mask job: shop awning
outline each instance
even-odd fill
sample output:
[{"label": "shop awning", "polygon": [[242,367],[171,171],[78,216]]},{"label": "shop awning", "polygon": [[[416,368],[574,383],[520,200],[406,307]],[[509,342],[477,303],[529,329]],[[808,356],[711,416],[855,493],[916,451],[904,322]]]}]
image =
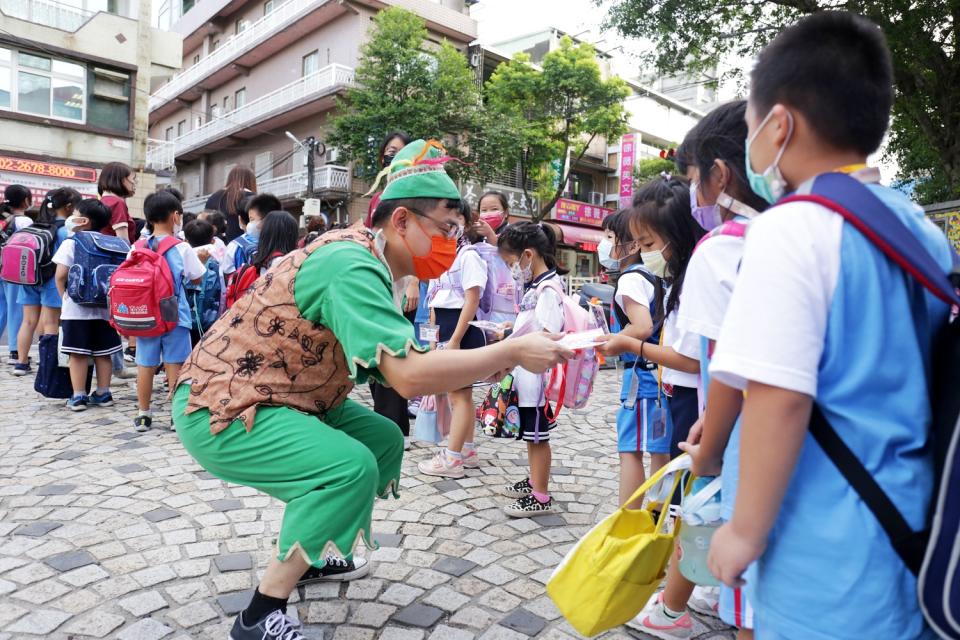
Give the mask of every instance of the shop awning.
[{"label": "shop awning", "polygon": [[592,228],[577,226],[570,224],[551,222],[554,227],[559,229],[561,233],[560,243],[570,246],[578,246],[584,249],[591,250],[595,250],[597,245],[604,237],[604,232],[598,228]]}]

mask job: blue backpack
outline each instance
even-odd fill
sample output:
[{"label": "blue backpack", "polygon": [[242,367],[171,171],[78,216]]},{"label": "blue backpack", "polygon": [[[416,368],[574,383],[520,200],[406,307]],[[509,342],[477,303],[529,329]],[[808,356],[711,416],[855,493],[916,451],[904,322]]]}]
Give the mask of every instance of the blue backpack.
[{"label": "blue backpack", "polygon": [[77,305],[89,307],[108,307],[107,296],[111,277],[130,251],[130,247],[125,239],[90,231],[82,231],[71,236],[75,243],[74,264],[69,268],[67,284],[67,294]]},{"label": "blue backpack", "polygon": [[[934,464],[935,492],[924,531],[913,531],[896,506],[844,442],[815,402],[809,432],[877,519],[890,539],[893,547],[910,571],[918,577],[917,586],[921,608],[928,623],[943,638],[960,640],[960,569],[957,559],[960,554],[960,409],[960,320],[952,316],[935,338],[931,351],[930,389],[932,417],[929,445]],[[841,173],[830,173],[815,178],[810,193],[792,196],[780,202],[798,201],[815,202],[839,214],[917,282],[941,300],[954,307],[960,306],[960,273],[955,255],[953,272],[948,276],[917,238],[881,200],[856,179]]]},{"label": "blue backpack", "polygon": [[258,246],[258,239],[244,233],[234,240],[239,245],[234,255],[234,266],[236,270],[245,264],[251,263]]},{"label": "blue backpack", "polygon": [[210,328],[220,315],[220,301],[222,291],[219,270],[219,264],[214,258],[208,258],[205,266],[206,270],[199,284],[188,283],[185,287],[190,305],[193,322],[193,328],[202,335]]}]

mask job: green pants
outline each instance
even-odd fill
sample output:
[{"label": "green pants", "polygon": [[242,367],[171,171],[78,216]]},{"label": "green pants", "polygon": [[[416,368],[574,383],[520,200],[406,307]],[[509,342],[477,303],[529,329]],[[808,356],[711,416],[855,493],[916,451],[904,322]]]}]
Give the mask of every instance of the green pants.
[{"label": "green pants", "polygon": [[403,436],[395,423],[348,399],[330,412],[324,420],[286,407],[262,407],[257,410],[254,426],[249,433],[238,420],[217,435],[210,434],[209,411],[201,410],[184,415],[190,387],[181,384],[175,394],[172,413],[178,436],[191,456],[210,473],[227,482],[253,487],[286,503],[278,544],[278,557],[282,562],[298,551],[312,566],[321,567],[330,551],[348,559],[361,538],[372,548],[371,521],[373,503],[376,496],[387,497],[391,491],[396,496],[403,452]]}]

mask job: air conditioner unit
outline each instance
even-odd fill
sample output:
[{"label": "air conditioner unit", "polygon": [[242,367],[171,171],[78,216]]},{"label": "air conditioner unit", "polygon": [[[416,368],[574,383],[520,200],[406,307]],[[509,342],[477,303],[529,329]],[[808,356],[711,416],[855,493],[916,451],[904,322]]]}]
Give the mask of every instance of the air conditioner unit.
[{"label": "air conditioner unit", "polygon": [[588,202],[593,205],[603,205],[605,201],[605,196],[602,192],[589,192],[588,197]]},{"label": "air conditioner unit", "polygon": [[325,158],[325,162],[329,164],[331,163],[335,163],[340,160],[341,154],[339,150],[335,148],[332,148],[327,150]]}]

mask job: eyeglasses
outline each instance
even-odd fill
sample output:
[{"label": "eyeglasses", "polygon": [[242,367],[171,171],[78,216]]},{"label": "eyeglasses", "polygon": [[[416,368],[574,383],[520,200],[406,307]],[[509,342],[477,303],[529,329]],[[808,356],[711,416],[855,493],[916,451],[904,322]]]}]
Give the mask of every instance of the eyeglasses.
[{"label": "eyeglasses", "polygon": [[460,239],[464,233],[464,227],[454,223],[446,223],[438,221],[427,215],[414,209],[410,208],[409,210],[418,216],[426,219],[433,223],[435,227],[439,230],[444,237],[448,239]]}]

